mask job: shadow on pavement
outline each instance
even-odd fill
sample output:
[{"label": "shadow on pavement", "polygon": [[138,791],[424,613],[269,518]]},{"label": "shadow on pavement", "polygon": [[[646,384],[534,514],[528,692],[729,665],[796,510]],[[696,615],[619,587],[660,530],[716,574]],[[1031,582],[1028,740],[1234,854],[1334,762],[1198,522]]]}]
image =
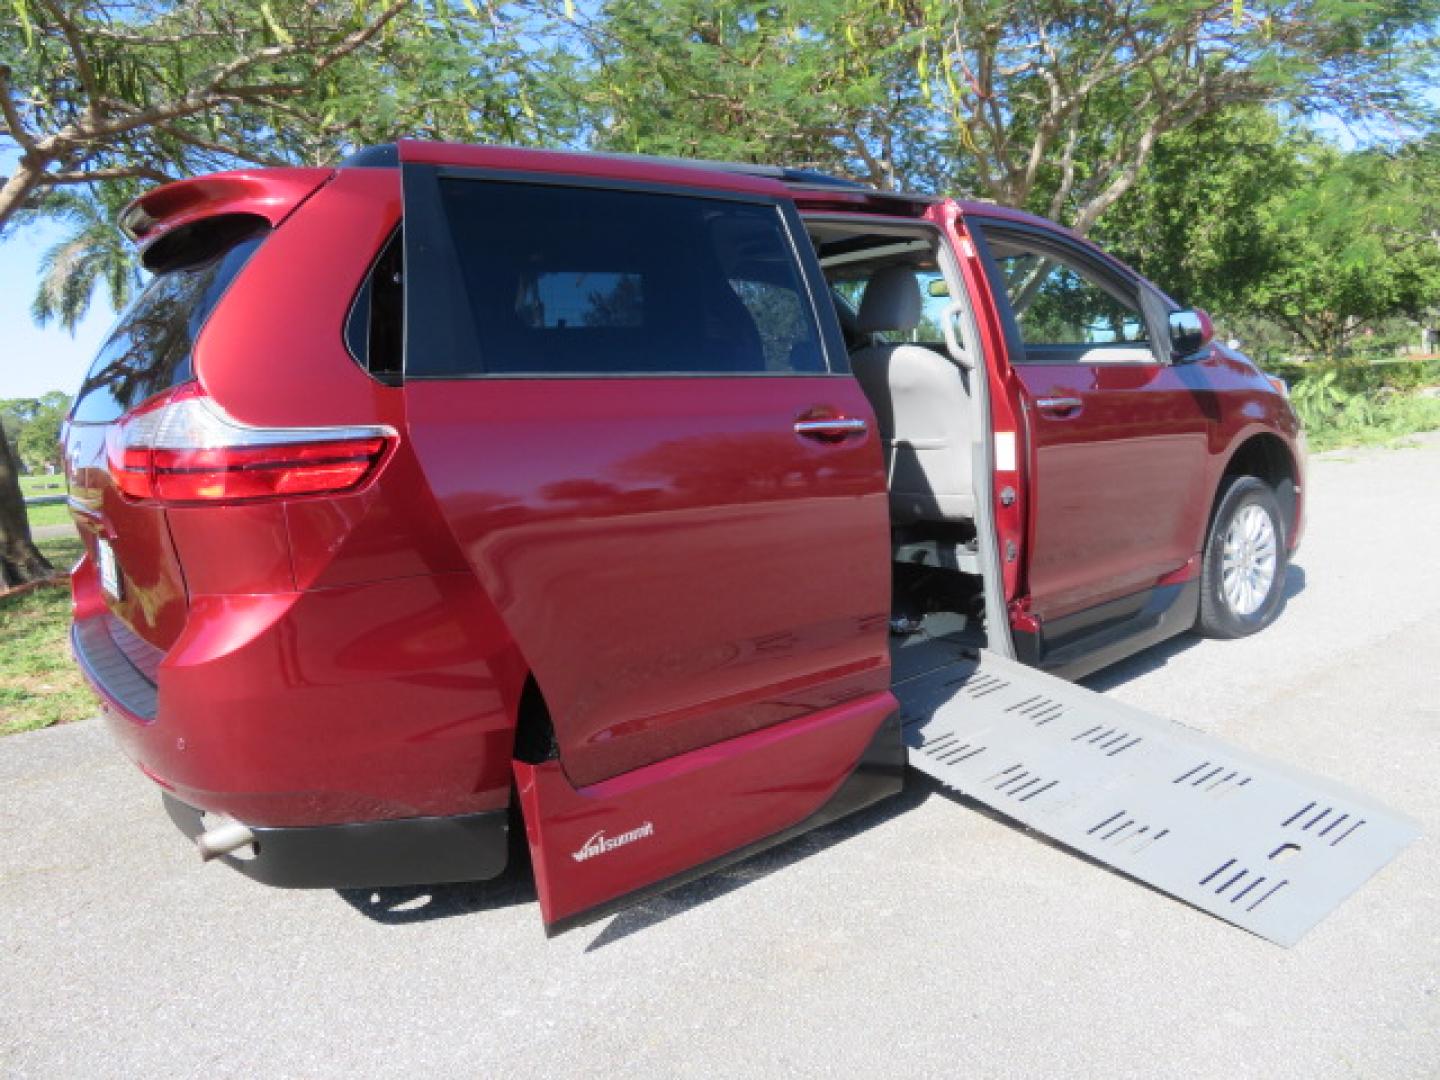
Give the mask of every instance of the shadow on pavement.
[{"label": "shadow on pavement", "polygon": [[[1080,684],[1091,690],[1103,693],[1139,677],[1161,669],[1172,659],[1206,640],[1194,632],[1186,632],[1149,648],[1080,680]],[[1307,582],[1304,568],[1293,564],[1288,566],[1283,588],[1283,600],[1277,617],[1283,617],[1285,604],[1305,590]]]},{"label": "shadow on pavement", "polygon": [[348,904],[373,921],[386,925],[405,925],[535,903],[537,898],[528,860],[513,861],[503,874],[494,880],[482,882],[337,890],[338,895]]},{"label": "shadow on pavement", "polygon": [[757,881],[918,807],[940,788],[933,780],[908,770],[904,790],[898,795],[837,821],[804,834],[725,869],[655,897],[615,915],[587,947],[587,953],[604,947],[731,893],[753,881]]}]

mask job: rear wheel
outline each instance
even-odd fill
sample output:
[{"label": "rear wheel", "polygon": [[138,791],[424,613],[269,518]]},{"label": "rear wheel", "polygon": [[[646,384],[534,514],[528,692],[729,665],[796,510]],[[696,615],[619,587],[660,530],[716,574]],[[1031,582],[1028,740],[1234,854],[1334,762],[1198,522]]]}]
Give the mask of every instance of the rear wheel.
[{"label": "rear wheel", "polygon": [[1202,633],[1215,638],[1236,638],[1249,635],[1269,625],[1277,617],[1283,598],[1283,584],[1287,567],[1284,521],[1276,494],[1268,484],[1252,476],[1236,477],[1223,492],[1206,541],[1202,566],[1200,607],[1197,627]]}]

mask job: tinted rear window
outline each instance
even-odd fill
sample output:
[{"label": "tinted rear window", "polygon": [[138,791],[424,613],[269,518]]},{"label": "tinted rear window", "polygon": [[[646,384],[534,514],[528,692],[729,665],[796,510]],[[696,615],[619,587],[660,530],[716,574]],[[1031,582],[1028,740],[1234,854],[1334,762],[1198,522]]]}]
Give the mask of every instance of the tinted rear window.
[{"label": "tinted rear window", "polygon": [[75,422],[111,422],[150,397],[191,377],[191,351],[202,327],[226,289],[263,240],[263,235],[252,235],[200,264],[166,271],[154,277],[122,315],[100,350],[79,392],[72,417]]},{"label": "tinted rear window", "polygon": [[684,195],[445,178],[439,181],[440,205],[462,283],[463,311],[434,311],[434,317],[466,319],[449,350],[419,350],[408,359],[410,374],[589,375],[660,373],[815,373],[827,370],[813,313],[779,209],[773,205]]}]

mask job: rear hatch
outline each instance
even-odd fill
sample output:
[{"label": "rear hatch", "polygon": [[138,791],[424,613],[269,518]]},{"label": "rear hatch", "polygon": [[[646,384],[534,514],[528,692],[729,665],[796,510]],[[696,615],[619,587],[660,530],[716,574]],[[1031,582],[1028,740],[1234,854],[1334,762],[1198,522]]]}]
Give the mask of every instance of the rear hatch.
[{"label": "rear hatch", "polygon": [[184,629],[188,604],[185,577],[170,534],[165,507],[147,499],[127,497],[117,436],[125,424],[138,424],[176,388],[194,379],[193,353],[202,328],[228,288],[275,225],[330,174],[323,170],[276,170],[268,174],[222,174],[165,186],[143,196],[121,219],[146,248],[145,264],[156,273],[120,318],[101,347],[79,391],[63,437],[70,506],[86,552],[76,585],[77,620],[101,616],[120,650],[153,680],[155,666]]}]

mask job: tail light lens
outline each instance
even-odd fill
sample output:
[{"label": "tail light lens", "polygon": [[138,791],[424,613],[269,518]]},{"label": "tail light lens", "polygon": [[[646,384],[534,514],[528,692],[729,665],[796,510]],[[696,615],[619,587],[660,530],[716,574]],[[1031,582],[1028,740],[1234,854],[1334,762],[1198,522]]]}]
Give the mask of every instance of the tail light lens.
[{"label": "tail light lens", "polygon": [[144,403],[112,425],[107,434],[107,460],[115,484],[127,498],[186,504],[208,504],[339,493],[356,489],[376,473],[397,435],[388,427],[258,428],[246,426],[226,415],[197,383],[187,383]]}]

